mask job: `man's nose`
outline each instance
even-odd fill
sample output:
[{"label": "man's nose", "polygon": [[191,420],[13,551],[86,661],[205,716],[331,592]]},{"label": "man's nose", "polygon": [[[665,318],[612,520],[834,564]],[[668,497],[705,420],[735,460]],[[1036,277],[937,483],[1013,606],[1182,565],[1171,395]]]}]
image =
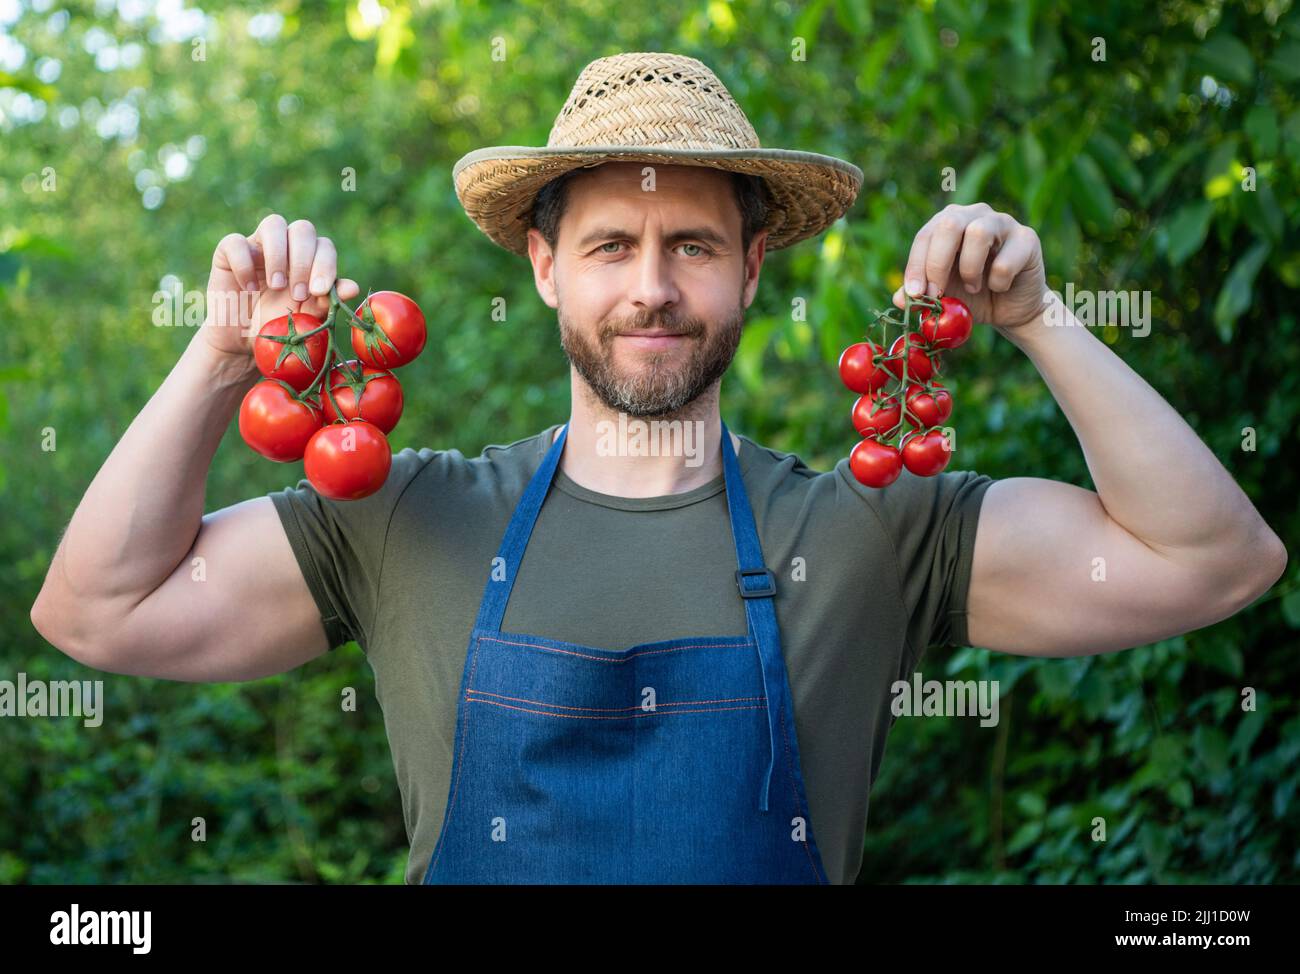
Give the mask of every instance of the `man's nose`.
[{"label": "man's nose", "polygon": [[629,300],[644,310],[655,311],[679,301],[680,295],[673,278],[673,270],[670,262],[660,246],[642,247],[635,257]]}]

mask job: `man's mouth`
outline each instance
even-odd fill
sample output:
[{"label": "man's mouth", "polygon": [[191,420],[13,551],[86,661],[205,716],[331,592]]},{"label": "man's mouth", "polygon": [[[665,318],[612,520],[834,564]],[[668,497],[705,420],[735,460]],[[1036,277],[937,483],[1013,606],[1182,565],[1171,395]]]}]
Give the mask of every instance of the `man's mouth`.
[{"label": "man's mouth", "polygon": [[635,331],[620,333],[616,336],[632,347],[648,350],[661,350],[675,347],[684,341],[690,336],[685,333],[672,331],[667,329],[639,329]]}]

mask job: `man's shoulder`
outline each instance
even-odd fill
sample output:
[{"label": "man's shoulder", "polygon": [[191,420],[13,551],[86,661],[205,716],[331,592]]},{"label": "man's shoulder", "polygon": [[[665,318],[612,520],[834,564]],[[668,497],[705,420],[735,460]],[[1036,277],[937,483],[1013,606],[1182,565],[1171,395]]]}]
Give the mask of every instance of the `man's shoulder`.
[{"label": "man's shoulder", "polygon": [[951,469],[929,477],[918,476],[905,469],[894,483],[884,488],[869,487],[859,482],[850,469],[847,455],[838,458],[807,463],[800,454],[761,443],[739,433],[744,445],[740,457],[747,484],[752,482],[751,493],[768,493],[809,504],[859,511],[868,510],[886,521],[921,515],[934,516],[945,503],[964,494],[985,489],[993,479],[974,470]]},{"label": "man's shoulder", "polygon": [[747,481],[752,480],[758,484],[773,488],[780,486],[786,489],[804,489],[817,486],[820,480],[833,476],[833,471],[821,469],[805,461],[802,455],[791,450],[787,450],[763,443],[742,433],[737,434],[743,445],[737,457]]},{"label": "man's shoulder", "polygon": [[559,424],[554,424],[541,431],[506,443],[491,443],[483,446],[478,455],[468,455],[459,448],[407,447],[394,454],[391,478],[406,482],[417,480],[428,486],[451,483],[461,487],[473,482],[509,481],[530,475],[540,463]]}]

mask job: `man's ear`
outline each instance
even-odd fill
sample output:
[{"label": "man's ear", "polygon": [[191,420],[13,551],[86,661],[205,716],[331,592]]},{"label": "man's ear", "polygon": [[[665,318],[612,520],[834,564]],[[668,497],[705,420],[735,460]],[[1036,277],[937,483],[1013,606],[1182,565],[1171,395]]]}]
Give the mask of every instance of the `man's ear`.
[{"label": "man's ear", "polygon": [[750,244],[750,248],[746,255],[745,266],[746,282],[743,291],[743,306],[748,309],[756,294],[761,267],[765,257],[766,242],[770,229],[765,227],[756,233]]},{"label": "man's ear", "polygon": [[553,309],[558,309],[558,300],[554,278],[555,261],[553,252],[539,230],[535,227],[528,230],[528,250],[533,269],[535,284],[539,294],[545,303]]}]

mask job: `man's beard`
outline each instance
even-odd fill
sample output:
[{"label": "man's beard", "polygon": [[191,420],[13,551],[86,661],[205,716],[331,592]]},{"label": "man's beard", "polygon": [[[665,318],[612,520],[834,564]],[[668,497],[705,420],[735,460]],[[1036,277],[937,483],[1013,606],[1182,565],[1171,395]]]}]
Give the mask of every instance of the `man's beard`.
[{"label": "man's beard", "polygon": [[[561,305],[559,312],[561,343],[570,362],[596,395],[609,409],[636,417],[664,417],[674,415],[693,402],[720,379],[730,365],[739,343],[744,319],[744,306],[738,302],[732,314],[711,334],[703,321],[662,312],[638,315],[633,318],[599,325],[596,346],[569,322]],[[651,329],[662,329],[687,336],[692,346],[687,361],[681,365],[670,365],[667,360],[681,355],[678,351],[643,356],[641,369],[633,375],[622,374],[613,362],[613,344],[617,334]]]}]

